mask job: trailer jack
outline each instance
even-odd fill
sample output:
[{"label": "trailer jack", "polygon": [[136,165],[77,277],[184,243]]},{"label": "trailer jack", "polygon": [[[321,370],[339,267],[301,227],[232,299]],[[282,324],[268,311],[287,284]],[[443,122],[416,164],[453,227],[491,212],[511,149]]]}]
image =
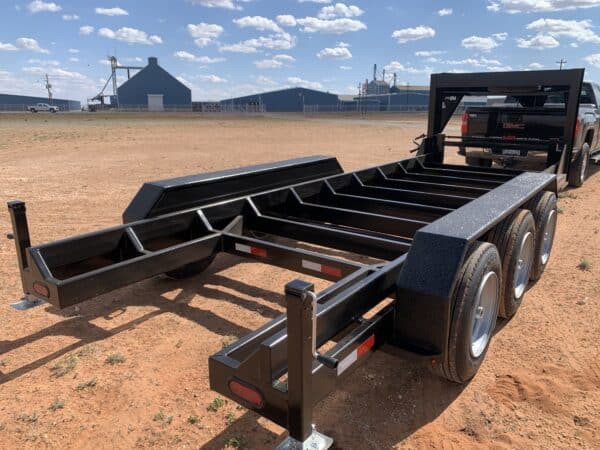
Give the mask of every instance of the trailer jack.
[{"label": "trailer jack", "polygon": [[312,426],[312,433],[303,443],[289,436],[277,446],[275,450],[327,450],[333,445],[333,439],[317,431],[314,424]]}]

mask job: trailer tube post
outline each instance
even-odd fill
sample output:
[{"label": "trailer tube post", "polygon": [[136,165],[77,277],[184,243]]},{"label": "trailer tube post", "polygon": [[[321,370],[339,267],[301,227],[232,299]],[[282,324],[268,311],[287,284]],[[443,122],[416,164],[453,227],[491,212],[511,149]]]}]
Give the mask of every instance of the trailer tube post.
[{"label": "trailer tube post", "polygon": [[31,243],[26,214],[26,207],[24,202],[16,200],[17,201],[11,201],[7,204],[12,224],[13,233],[12,237],[15,241],[19,267],[22,274],[28,267],[26,249],[31,247]]},{"label": "trailer tube post", "polygon": [[300,442],[304,442],[312,434],[312,418],[313,400],[311,394],[313,356],[313,300],[314,284],[297,279],[287,284],[285,290],[287,307],[288,363],[288,424],[290,437]]}]

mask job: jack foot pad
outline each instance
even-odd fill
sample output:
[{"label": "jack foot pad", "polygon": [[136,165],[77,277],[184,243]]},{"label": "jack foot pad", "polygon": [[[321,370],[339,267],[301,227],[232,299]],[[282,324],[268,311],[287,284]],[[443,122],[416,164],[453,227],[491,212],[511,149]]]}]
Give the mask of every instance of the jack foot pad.
[{"label": "jack foot pad", "polygon": [[21,300],[10,305],[12,307],[17,310],[24,311],[35,307],[44,304],[45,302],[44,300],[31,296],[24,296]]},{"label": "jack foot pad", "polygon": [[327,450],[333,445],[333,439],[316,431],[313,426],[313,431],[309,437],[303,442],[298,441],[292,437],[288,437],[277,446],[275,450]]}]

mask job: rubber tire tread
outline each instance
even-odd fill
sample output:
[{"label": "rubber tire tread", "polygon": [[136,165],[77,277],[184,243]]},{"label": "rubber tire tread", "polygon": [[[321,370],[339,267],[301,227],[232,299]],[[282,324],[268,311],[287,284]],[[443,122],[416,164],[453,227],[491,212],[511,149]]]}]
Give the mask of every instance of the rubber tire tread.
[{"label": "rubber tire tread", "polygon": [[530,280],[537,281],[542,275],[548,263],[542,265],[541,258],[544,230],[540,227],[546,225],[548,217],[551,211],[557,209],[557,197],[553,192],[547,191],[541,191],[523,207],[531,211],[536,224],[535,254],[530,274]]},{"label": "rubber tire tread", "polygon": [[[470,351],[469,328],[471,324],[468,306],[472,308],[470,313],[474,313],[474,304],[480,283],[484,275],[491,269],[496,272],[500,286],[502,282],[500,255],[494,245],[486,242],[476,242],[471,247],[462,265],[452,298],[452,312],[447,350],[442,361],[429,366],[431,371],[436,375],[452,382],[462,384],[473,378],[483,361],[490,343],[478,358],[472,358]],[[494,315],[492,331],[495,327],[496,315]]]},{"label": "rubber tire tread", "polygon": [[[580,176],[584,163],[590,156],[590,148],[588,143],[584,143],[582,147],[577,154],[576,158],[569,170],[568,177],[568,182],[569,186],[575,187],[579,187],[583,185],[585,181],[585,175],[582,182]],[[586,166],[587,169],[587,163]]]}]

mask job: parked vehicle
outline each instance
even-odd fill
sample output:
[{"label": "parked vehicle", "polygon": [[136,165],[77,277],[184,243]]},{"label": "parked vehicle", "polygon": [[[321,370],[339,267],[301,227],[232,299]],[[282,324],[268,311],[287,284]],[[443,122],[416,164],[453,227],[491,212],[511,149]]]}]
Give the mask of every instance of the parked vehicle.
[{"label": "parked vehicle", "polygon": [[33,113],[42,112],[48,112],[55,113],[59,111],[60,110],[59,106],[55,105],[50,105],[46,103],[38,103],[35,105],[30,106],[29,105],[28,110]]},{"label": "parked vehicle", "polygon": [[[307,448],[318,450],[329,448],[333,440],[314,429],[313,410],[354,368],[368,360],[368,355],[386,344],[421,360],[436,374],[454,383],[468,383],[482,364],[494,332],[497,317],[510,318],[517,312],[529,282],[539,279],[549,261],[557,222],[556,196],[559,175],[563,175],[571,158],[572,142],[567,140],[561,150],[550,149],[546,171],[538,172],[444,164],[445,146],[461,144],[442,133],[463,95],[504,90],[507,94],[536,92],[540,84],[572,93],[580,91],[583,71],[552,71],[533,73],[432,74],[428,130],[415,157],[345,173],[334,157],[318,156],[143,184],[123,215],[123,225],[40,245],[31,245],[24,202],[15,201],[8,204],[11,217],[26,306],[45,300],[61,309],[161,273],[177,280],[202,273],[219,253],[226,253],[331,281],[330,286],[316,293],[313,284],[297,278],[284,286],[287,312],[209,357],[210,387],[290,431],[278,449]],[[566,127],[574,130],[577,112],[573,94],[567,102]],[[287,243],[291,240],[316,245],[312,251]],[[332,256],[323,246],[347,257]],[[321,348],[332,339],[335,344]]]},{"label": "parked vehicle", "polygon": [[[490,167],[494,161],[505,166],[512,166],[519,162],[530,160],[538,153],[544,153],[546,149],[532,149],[530,145],[517,148],[508,148],[502,144],[520,139],[530,140],[535,139],[551,143],[561,141],[564,129],[565,105],[564,94],[543,90],[536,95],[517,95],[504,97],[503,103],[484,107],[468,107],[462,116],[461,133],[464,138],[475,137],[496,138],[495,145],[484,149],[478,148],[467,150],[464,146],[459,148],[459,153],[464,154],[468,165],[479,167]],[[570,186],[581,186],[585,179],[588,160],[600,163],[600,85],[590,82],[584,82],[579,98],[579,108],[575,131],[573,160],[568,175],[568,181]],[[539,142],[542,147],[545,143]]]}]

